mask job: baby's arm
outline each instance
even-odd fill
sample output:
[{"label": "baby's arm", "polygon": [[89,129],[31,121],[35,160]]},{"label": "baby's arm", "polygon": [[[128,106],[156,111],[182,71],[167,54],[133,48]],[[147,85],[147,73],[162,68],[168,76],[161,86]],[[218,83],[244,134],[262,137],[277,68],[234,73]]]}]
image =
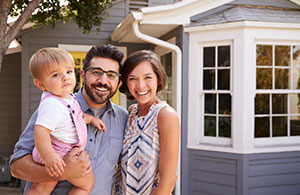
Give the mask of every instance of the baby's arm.
[{"label": "baby's arm", "polygon": [[104,132],[106,132],[106,128],[104,122],[102,120],[95,117],[89,114],[84,113],[85,120],[86,124],[90,124],[94,126],[100,130]]},{"label": "baby's arm", "polygon": [[51,144],[50,134],[50,130],[40,125],[36,125],[34,131],[34,139],[36,147],[38,151],[45,163],[45,167],[47,172],[50,176],[59,175],[60,177],[64,171],[64,166],[66,166],[65,163],[61,157],[56,153]]}]

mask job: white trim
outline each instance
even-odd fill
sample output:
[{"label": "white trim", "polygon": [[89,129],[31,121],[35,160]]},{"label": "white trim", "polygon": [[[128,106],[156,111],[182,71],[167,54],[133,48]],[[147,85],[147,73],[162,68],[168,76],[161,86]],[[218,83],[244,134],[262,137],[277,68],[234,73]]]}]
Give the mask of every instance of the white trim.
[{"label": "white trim", "polygon": [[[196,149],[225,152],[244,154],[271,152],[295,151],[299,150],[300,136],[286,137],[260,138],[254,139],[254,98],[257,91],[256,88],[256,44],[269,44],[300,45],[300,24],[267,23],[265,22],[236,22],[233,23],[183,28],[187,32],[190,34],[189,46],[189,71],[188,76],[189,80],[188,111],[189,115],[188,120],[188,143],[187,147],[191,149]],[[201,106],[202,102],[197,100],[202,98],[201,95],[202,82],[199,76],[201,69],[198,65],[202,59],[199,50],[199,43],[209,43],[223,40],[232,40],[233,50],[232,54],[234,67],[232,68],[233,84],[232,93],[233,91],[232,102],[232,143],[220,145],[204,143],[199,144],[200,136],[200,128],[203,123],[199,118],[203,112]],[[277,89],[275,93],[294,93],[299,92],[296,90],[283,91]],[[267,93],[271,91],[262,90]]]},{"label": "white trim", "polygon": [[[58,48],[64,49],[68,51],[75,52],[87,52],[95,45],[80,45],[62,44],[58,44]],[[120,106],[127,108],[127,98],[125,94],[121,93],[120,94]],[[127,47],[121,46],[115,46],[118,48],[123,52],[124,56],[123,61],[127,58]]]},{"label": "white trim", "polygon": [[8,48],[5,54],[6,55],[17,53],[22,52],[22,46],[16,46],[18,47]]},{"label": "white trim", "polygon": [[235,28],[246,27],[253,27],[264,28],[264,29],[268,28],[277,29],[275,28],[282,29],[300,29],[300,24],[298,23],[292,23],[264,22],[243,21],[238,21],[240,22],[235,22],[219,24],[214,24],[202,26],[193,26],[185,27],[184,30],[186,32],[193,33],[191,32],[196,32],[212,30],[231,29]]},{"label": "white trim", "polygon": [[[233,53],[232,44],[232,40],[221,40],[223,41],[201,42],[197,42],[197,50],[199,53],[199,61],[193,61],[193,66],[199,66],[197,73],[201,75],[196,77],[200,78],[196,81],[199,83],[197,88],[199,91],[200,95],[199,99],[195,98],[195,101],[198,101],[200,106],[200,111],[197,116],[197,117],[200,122],[197,127],[200,132],[197,142],[199,144],[209,145],[214,144],[212,145],[227,146],[232,146],[232,138],[224,138],[218,136],[218,126],[216,123],[216,131],[217,137],[205,136],[204,133],[204,103],[205,105],[204,95],[207,93],[214,93],[212,94],[222,93],[222,90],[216,90],[218,89],[212,90],[203,90],[203,72],[207,69],[203,65],[203,49],[206,47],[214,47],[216,51],[218,46],[230,46],[230,61],[231,59],[230,67],[225,68],[230,70],[230,90],[224,90],[223,92],[231,95],[231,104],[233,108],[232,88],[233,84],[232,78],[233,78],[232,74],[233,70],[233,62],[232,51]],[[217,71],[218,67],[216,66],[211,69]],[[231,107],[231,120],[233,117],[233,112]],[[231,121],[231,136],[233,131],[232,125]],[[220,117],[218,113],[216,113],[216,117]],[[215,54],[217,60],[217,51]],[[218,78],[215,78],[215,81],[218,81]],[[217,88],[217,82],[214,83]],[[216,106],[219,104],[216,102]]]},{"label": "white trim", "polygon": [[79,45],[63,44],[58,44],[58,48],[64,49],[68,51],[77,52],[88,52],[91,48],[94,45]]}]

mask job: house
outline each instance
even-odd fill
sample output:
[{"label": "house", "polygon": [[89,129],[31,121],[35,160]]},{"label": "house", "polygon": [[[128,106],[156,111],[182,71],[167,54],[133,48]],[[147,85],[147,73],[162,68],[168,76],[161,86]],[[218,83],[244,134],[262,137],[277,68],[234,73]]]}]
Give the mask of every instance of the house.
[{"label": "house", "polygon": [[182,128],[180,172],[179,182],[175,189],[183,194],[300,194],[300,133],[299,118],[300,34],[300,2],[285,0],[221,0],[204,1],[186,0],[175,4],[156,7],[143,8],[128,15],[114,31],[111,36],[113,41],[127,44],[138,43],[151,43],[163,61],[167,59],[171,60],[171,84],[172,104],[181,116]]},{"label": "house", "polygon": [[[0,77],[1,96],[0,109],[3,116],[0,122],[1,136],[0,155],[9,155],[20,130],[24,128],[30,116],[38,105],[40,92],[33,84],[27,69],[29,59],[34,52],[43,47],[58,47],[66,49],[72,53],[79,69],[85,52],[93,45],[110,43],[119,46],[127,55],[139,49],[152,49],[158,54],[166,69],[169,78],[167,88],[160,95],[176,109],[181,119],[181,149],[175,193],[184,195],[199,194],[245,195],[250,194],[300,194],[300,115],[298,107],[300,90],[298,82],[300,74],[300,0],[208,0],[160,1],[156,0],[140,1],[119,1],[109,10],[110,16],[104,23],[100,34],[92,33],[84,36],[73,22],[57,23],[55,29],[24,29],[18,38],[22,40],[22,51],[7,55]],[[126,98],[120,94],[113,100],[126,107]]]}]

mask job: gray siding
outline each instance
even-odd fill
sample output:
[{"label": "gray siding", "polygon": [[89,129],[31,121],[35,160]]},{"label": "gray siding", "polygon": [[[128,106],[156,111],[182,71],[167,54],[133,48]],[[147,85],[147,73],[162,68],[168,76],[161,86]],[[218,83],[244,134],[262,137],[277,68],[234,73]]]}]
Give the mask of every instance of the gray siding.
[{"label": "gray siding", "polygon": [[270,194],[274,195],[289,194],[300,194],[300,151],[295,153],[279,153],[273,154],[253,155],[249,156],[249,195],[261,195]]},{"label": "gray siding", "polygon": [[[187,123],[189,114],[188,113],[188,106],[182,106],[181,115],[181,120],[182,118],[181,125],[181,194],[183,195],[187,195],[188,193],[189,185],[188,187],[189,175],[189,171],[188,173],[189,167],[189,159],[187,147],[187,139],[188,141],[187,134],[188,125]],[[182,48],[182,97],[182,101],[181,105],[188,105],[188,96],[185,94],[189,94],[188,87],[188,80],[189,80],[188,76],[189,66],[188,67],[189,61],[189,35],[183,31],[183,27],[181,31],[182,37],[181,36]]]},{"label": "gray siding", "polygon": [[173,4],[180,1],[181,0],[162,0],[164,1],[160,0],[151,0],[150,2],[152,3],[149,5],[154,6],[156,6],[169,4]]},{"label": "gray siding", "polygon": [[0,75],[0,136],[0,156],[5,156],[9,157],[12,152],[14,145],[19,137],[21,126],[21,53],[6,55],[3,62],[3,66]]},{"label": "gray siding", "polygon": [[232,195],[278,195],[289,195],[300,194],[300,151],[294,152],[269,153],[261,154],[251,154],[247,155],[216,152],[212,152],[197,150],[189,150],[189,175],[188,188],[190,189],[188,193],[182,191],[182,194],[209,194]]}]

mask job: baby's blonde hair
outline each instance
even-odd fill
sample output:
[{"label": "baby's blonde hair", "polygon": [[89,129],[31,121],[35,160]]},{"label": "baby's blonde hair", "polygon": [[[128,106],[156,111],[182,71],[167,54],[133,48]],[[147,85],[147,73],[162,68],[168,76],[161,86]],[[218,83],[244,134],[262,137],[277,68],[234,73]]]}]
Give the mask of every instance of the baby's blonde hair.
[{"label": "baby's blonde hair", "polygon": [[71,66],[75,67],[75,64],[73,58],[70,53],[65,50],[57,48],[43,48],[39,50],[31,57],[29,64],[29,71],[33,78],[36,79],[41,79],[42,76],[50,72],[53,67],[62,66],[73,65]]}]

